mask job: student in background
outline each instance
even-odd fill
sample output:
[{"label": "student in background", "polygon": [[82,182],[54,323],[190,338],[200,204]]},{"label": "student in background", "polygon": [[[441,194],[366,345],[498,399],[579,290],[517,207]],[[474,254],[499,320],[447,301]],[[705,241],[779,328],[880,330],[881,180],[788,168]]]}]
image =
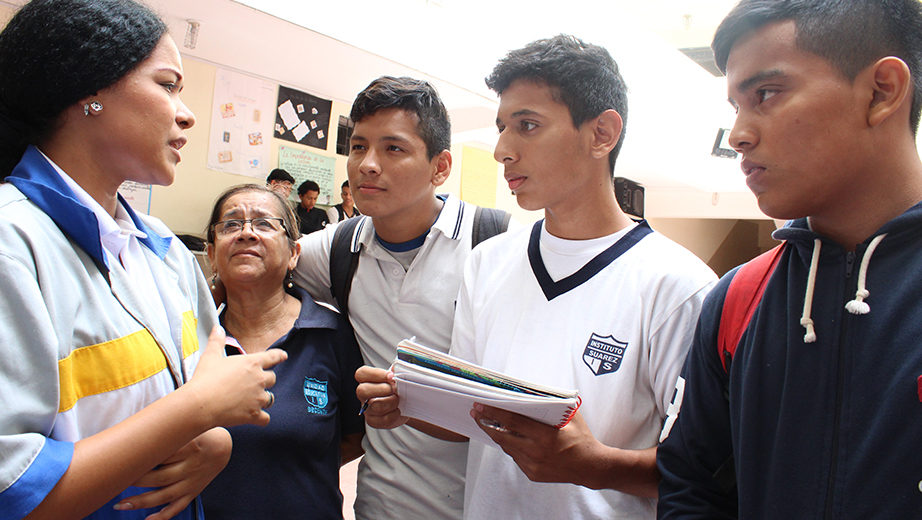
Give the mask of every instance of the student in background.
[{"label": "student in background", "polygon": [[54,518],[194,519],[202,516],[198,494],[226,464],[231,450],[230,436],[221,426],[267,423],[274,374],[267,370],[286,357],[279,351],[229,359],[223,357],[224,340],[207,285],[191,254],[161,221],[135,212],[116,192],[125,180],[166,186],[173,182],[186,134],[196,118],[178,97],[183,87],[183,69],[179,53],[164,24],[150,9],[129,0],[36,0],[21,7],[0,35],[0,175],[0,314],[0,518]]},{"label": "student in background", "polygon": [[266,180],[266,186],[280,195],[287,201],[294,186],[295,180],[285,169],[277,168],[272,170]]},{"label": "student in background", "polygon": [[297,214],[299,222],[300,231],[302,235],[306,235],[322,229],[329,223],[327,215],[324,210],[315,207],[320,191],[319,185],[314,181],[310,180],[306,180],[299,186],[298,191],[300,202],[297,207]]},{"label": "student in background", "polygon": [[[501,447],[470,443],[463,514],[470,519],[602,518],[653,519],[658,475],[655,463],[656,445],[703,299],[717,278],[697,257],[642,223],[635,223],[620,210],[612,188],[614,165],[622,143],[627,112],[627,89],[614,61],[605,49],[562,34],[510,52],[495,68],[486,83],[501,96],[497,117],[499,137],[493,157],[504,166],[504,177],[522,209],[544,210],[545,218],[529,228],[505,233],[474,249],[466,263],[454,321],[451,354],[501,372],[541,384],[579,390],[583,404],[570,423],[561,429],[478,403],[470,417]],[[360,400],[373,399],[365,415],[368,426],[390,427],[406,421],[398,412],[392,373],[364,366],[358,373]]]},{"label": "student in background", "polygon": [[[347,309],[366,364],[385,369],[395,358],[397,342],[414,333],[426,344],[446,352],[449,347],[454,307],[463,262],[471,250],[475,207],[449,195],[436,195],[436,189],[446,181],[452,165],[450,124],[447,111],[430,83],[409,78],[379,77],[357,95],[350,116],[355,123],[346,170],[356,203],[364,210],[349,241],[360,254]],[[461,518],[464,470],[468,444],[440,441],[408,427],[389,431],[367,431],[364,443],[365,454],[359,466],[355,512],[358,520],[424,520]],[[294,279],[318,300],[331,302],[330,257],[332,239],[339,224],[300,239],[301,253]]]},{"label": "student in background", "polygon": [[921,457],[918,432],[922,431],[922,293],[917,275],[922,259],[922,167],[916,142],[922,104],[922,5],[916,0],[807,0],[795,1],[744,0],[730,11],[717,30],[712,44],[719,69],[726,71],[729,101],[738,111],[728,142],[742,155],[742,171],[764,214],[793,221],[772,236],[786,241],[750,321],[730,358],[718,344],[718,329],[742,324],[720,323],[732,284],[755,264],[728,273],[706,301],[695,340],[676,392],[677,418],[659,450],[659,466],[663,474],[658,507],[660,518],[834,518],[838,519],[917,518],[922,510]]},{"label": "student in background", "polygon": [[333,206],[327,210],[327,214],[330,224],[335,223],[350,218],[361,216],[362,213],[355,207],[348,179],[342,183],[341,192],[342,203]]}]

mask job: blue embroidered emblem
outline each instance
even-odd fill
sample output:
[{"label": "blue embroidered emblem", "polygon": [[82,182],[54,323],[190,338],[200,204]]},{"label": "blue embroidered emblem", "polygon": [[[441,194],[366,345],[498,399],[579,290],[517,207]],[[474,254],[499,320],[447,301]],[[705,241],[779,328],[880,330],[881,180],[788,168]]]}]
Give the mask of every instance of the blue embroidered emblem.
[{"label": "blue embroidered emblem", "polygon": [[627,343],[616,340],[612,335],[602,337],[593,332],[584,350],[582,358],[584,362],[596,376],[599,376],[617,371],[623,358]]},{"label": "blue embroidered emblem", "polygon": [[305,398],[309,406],[309,412],[313,413],[322,414],[326,413],[325,409],[329,402],[329,397],[327,389],[328,386],[327,381],[320,381],[309,377],[305,377],[303,390]]}]

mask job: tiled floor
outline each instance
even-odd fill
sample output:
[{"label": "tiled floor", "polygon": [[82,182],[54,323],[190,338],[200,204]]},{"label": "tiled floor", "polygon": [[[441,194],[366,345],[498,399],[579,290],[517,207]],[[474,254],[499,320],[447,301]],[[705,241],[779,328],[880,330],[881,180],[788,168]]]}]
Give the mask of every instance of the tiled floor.
[{"label": "tiled floor", "polygon": [[343,505],[343,512],[344,520],[354,520],[353,504],[355,499],[356,487],[356,477],[358,464],[360,459],[356,459],[341,468],[340,482],[341,490],[344,498]]}]

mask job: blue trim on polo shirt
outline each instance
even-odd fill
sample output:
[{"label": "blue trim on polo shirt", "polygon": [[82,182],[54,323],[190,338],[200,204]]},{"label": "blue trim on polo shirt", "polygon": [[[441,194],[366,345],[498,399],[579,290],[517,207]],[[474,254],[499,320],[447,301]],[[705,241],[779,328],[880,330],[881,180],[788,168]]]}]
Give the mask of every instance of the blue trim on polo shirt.
[{"label": "blue trim on polo shirt", "polygon": [[418,237],[402,243],[392,243],[384,241],[376,232],[375,237],[378,243],[388,251],[399,253],[413,250],[419,248],[424,244],[426,237],[431,229],[431,227]]},{"label": "blue trim on polo shirt", "polygon": [[[13,185],[53,220],[58,227],[99,263],[108,267],[108,263],[99,234],[99,225],[95,214],[77,200],[75,195],[54,168],[34,146],[29,146],[20,161],[6,180]],[[126,210],[137,228],[148,236],[137,239],[163,261],[172,241],[172,236],[162,237],[150,230],[122,197],[118,194],[118,200]]]},{"label": "blue trim on polo shirt", "polygon": [[43,447],[26,471],[8,488],[0,494],[0,520],[18,520],[24,517],[37,507],[51,491],[67,470],[72,459],[74,451],[74,443],[58,441],[46,437]]}]

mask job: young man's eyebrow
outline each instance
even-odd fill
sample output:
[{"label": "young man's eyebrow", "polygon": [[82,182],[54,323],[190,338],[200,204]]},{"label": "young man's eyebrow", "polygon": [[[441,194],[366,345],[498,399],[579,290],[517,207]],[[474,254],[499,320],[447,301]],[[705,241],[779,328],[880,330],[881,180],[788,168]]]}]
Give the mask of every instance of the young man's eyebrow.
[{"label": "young man's eyebrow", "polygon": [[393,141],[406,143],[411,141],[407,138],[402,136],[396,135],[385,135],[380,138],[380,141]]},{"label": "young man's eyebrow", "polygon": [[[528,109],[522,109],[511,114],[509,119],[515,119],[520,117],[539,114],[538,112]],[[502,124],[502,121],[498,116],[494,122],[498,125]]]},{"label": "young man's eyebrow", "polygon": [[786,76],[782,70],[776,69],[774,70],[770,70],[759,72],[751,76],[737,85],[736,90],[741,93],[746,91],[756,84],[769,78]]}]

